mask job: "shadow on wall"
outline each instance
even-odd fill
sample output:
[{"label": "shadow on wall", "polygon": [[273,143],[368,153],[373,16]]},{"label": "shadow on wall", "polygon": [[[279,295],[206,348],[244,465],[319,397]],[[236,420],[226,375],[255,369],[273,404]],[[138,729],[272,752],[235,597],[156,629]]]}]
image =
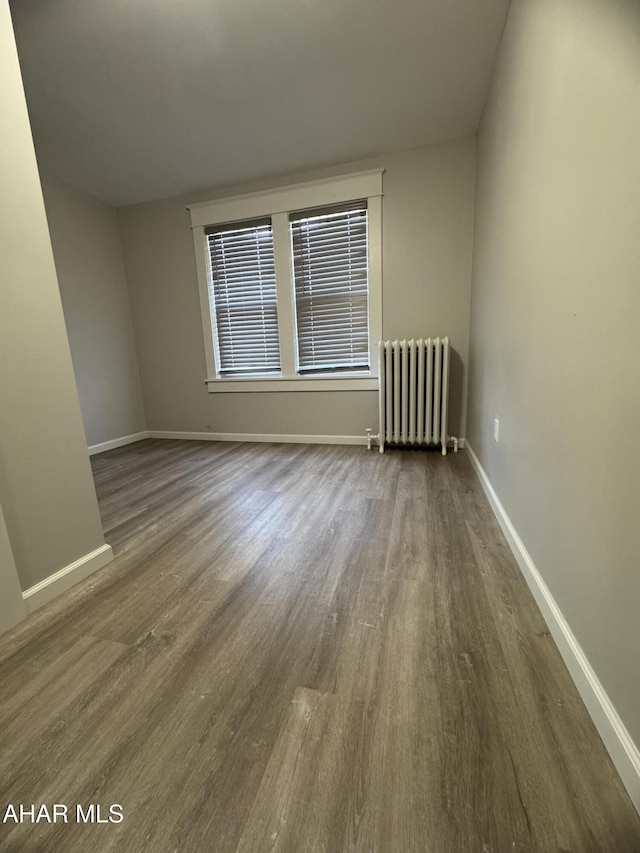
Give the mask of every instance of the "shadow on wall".
[{"label": "shadow on wall", "polygon": [[449,395],[449,415],[448,419],[449,425],[449,432],[459,438],[463,436],[462,416],[463,406],[463,394],[464,390],[463,379],[464,374],[462,358],[455,348],[451,347],[450,354]]}]

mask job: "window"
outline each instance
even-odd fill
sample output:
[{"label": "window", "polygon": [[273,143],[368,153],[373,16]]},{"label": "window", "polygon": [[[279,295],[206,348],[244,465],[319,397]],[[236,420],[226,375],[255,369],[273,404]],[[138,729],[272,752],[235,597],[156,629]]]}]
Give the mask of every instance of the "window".
[{"label": "window", "polygon": [[210,299],[216,324],[218,348],[218,371],[223,376],[235,376],[260,373],[279,373],[280,365],[276,288],[272,230],[270,219],[259,222],[222,226],[205,229],[208,246]]},{"label": "window", "polygon": [[361,202],[343,208],[306,211],[290,215],[295,291],[296,322],[299,374],[322,371],[369,371],[367,228],[367,202]]},{"label": "window", "polygon": [[382,171],[369,172],[190,206],[198,272],[208,375],[206,381],[210,391],[301,390],[352,390],[377,388],[377,343],[381,336],[381,205]]}]

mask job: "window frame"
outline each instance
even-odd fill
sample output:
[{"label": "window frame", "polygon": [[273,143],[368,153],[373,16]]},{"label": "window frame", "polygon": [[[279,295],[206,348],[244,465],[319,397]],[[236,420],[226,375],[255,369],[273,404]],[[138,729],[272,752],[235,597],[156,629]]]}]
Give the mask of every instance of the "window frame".
[{"label": "window frame", "polygon": [[[341,176],[285,186],[270,190],[222,198],[186,206],[190,213],[196,261],[207,373],[205,381],[209,392],[378,390],[378,368],[377,345],[382,338],[382,177],[384,168]],[[300,375],[296,372],[297,364],[296,352],[295,289],[292,266],[289,214],[295,211],[344,203],[367,199],[368,219],[368,273],[369,371],[335,374]],[[271,218],[273,234],[281,365],[281,374],[274,376],[227,377],[220,375],[216,361],[217,333],[214,311],[209,295],[209,286],[206,226],[263,218]]]}]

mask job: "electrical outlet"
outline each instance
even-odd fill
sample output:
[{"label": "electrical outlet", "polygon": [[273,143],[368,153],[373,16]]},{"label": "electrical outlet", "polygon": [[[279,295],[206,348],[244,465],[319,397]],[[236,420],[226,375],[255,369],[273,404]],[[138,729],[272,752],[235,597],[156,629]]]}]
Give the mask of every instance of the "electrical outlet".
[{"label": "electrical outlet", "polygon": [[499,442],[499,429],[500,423],[498,418],[497,418],[495,419],[494,420],[494,424],[493,437],[495,442]]}]

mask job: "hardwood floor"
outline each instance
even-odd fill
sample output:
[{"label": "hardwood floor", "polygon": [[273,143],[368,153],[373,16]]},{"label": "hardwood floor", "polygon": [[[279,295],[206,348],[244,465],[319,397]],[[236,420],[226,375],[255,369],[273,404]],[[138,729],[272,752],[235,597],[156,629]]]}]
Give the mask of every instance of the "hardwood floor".
[{"label": "hardwood floor", "polygon": [[[0,638],[1,703],[0,804],[68,804],[69,823],[0,824],[0,851],[150,851],[154,853],[240,851],[403,853],[501,853],[505,851],[640,851],[640,824],[464,456],[408,451],[374,454],[356,447],[230,444],[149,440],[92,457],[107,541],[114,546],[116,560]],[[122,823],[77,825],[74,807],[91,803],[123,807]]]}]

